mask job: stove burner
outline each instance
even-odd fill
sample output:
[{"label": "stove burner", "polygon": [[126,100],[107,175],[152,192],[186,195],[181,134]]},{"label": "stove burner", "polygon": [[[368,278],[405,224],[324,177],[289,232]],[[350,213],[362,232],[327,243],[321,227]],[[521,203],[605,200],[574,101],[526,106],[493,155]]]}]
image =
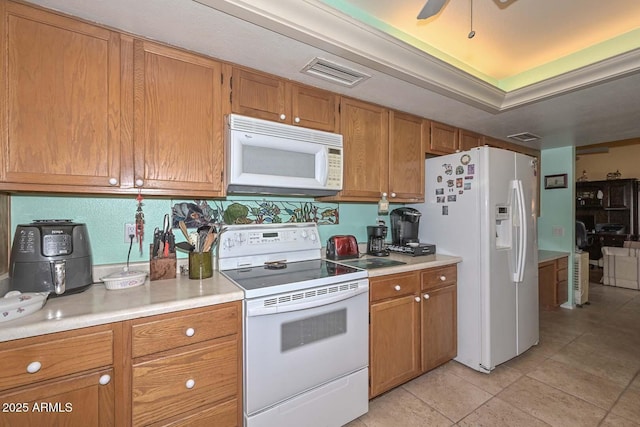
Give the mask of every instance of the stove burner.
[{"label": "stove burner", "polygon": [[271,262],[266,262],[264,266],[265,269],[274,270],[284,269],[288,267],[287,266],[286,262],[280,261],[275,261]]}]

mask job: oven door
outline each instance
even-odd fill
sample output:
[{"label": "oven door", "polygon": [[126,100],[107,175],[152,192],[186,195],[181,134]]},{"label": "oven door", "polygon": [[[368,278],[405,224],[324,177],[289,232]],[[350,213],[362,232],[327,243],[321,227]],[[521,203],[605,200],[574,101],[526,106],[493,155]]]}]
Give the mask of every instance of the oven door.
[{"label": "oven door", "polygon": [[[299,292],[245,301],[245,414],[249,416],[319,386],[362,369],[368,365],[368,279],[346,285],[342,284],[304,290]],[[277,303],[284,300],[283,306],[277,309],[278,313],[266,314],[267,310],[253,310],[257,305]],[[366,401],[367,389],[362,390]]]}]

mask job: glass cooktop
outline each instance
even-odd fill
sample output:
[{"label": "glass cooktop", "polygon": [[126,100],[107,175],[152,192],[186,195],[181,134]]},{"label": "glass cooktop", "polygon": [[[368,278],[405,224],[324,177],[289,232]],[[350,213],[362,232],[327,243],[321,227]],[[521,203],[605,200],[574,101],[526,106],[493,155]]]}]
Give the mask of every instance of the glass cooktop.
[{"label": "glass cooktop", "polygon": [[407,263],[401,261],[393,260],[386,258],[363,258],[360,259],[340,261],[341,263],[346,265],[364,269],[371,269],[403,265]]},{"label": "glass cooktop", "polygon": [[262,296],[343,282],[367,277],[366,271],[346,265],[318,259],[314,260],[276,264],[272,266],[261,266],[242,268],[222,271],[223,274],[243,289],[247,298]]}]

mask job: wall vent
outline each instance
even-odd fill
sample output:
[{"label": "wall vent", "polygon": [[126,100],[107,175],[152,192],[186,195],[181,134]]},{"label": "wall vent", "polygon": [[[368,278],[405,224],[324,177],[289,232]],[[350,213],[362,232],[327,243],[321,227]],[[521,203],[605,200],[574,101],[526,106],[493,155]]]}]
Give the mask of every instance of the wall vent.
[{"label": "wall vent", "polygon": [[301,71],[301,72],[339,84],[350,87],[354,86],[371,77],[370,76],[358,71],[328,60],[320,58],[313,58]]},{"label": "wall vent", "polygon": [[529,142],[537,140],[541,139],[540,138],[540,136],[527,132],[523,132],[517,134],[509,135],[508,138],[516,140],[522,142]]}]

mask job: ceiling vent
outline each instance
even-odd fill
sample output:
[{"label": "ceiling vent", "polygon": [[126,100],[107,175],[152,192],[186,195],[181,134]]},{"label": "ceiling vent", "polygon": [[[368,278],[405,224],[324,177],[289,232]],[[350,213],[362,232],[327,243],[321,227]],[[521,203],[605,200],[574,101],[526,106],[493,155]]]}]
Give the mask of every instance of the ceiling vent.
[{"label": "ceiling vent", "polygon": [[540,139],[540,136],[527,132],[524,132],[516,134],[510,135],[507,137],[521,142],[528,142],[535,141]]},{"label": "ceiling vent", "polygon": [[349,87],[352,87],[371,77],[370,76],[355,70],[328,60],[320,58],[315,58],[304,67],[301,72],[339,84]]}]

